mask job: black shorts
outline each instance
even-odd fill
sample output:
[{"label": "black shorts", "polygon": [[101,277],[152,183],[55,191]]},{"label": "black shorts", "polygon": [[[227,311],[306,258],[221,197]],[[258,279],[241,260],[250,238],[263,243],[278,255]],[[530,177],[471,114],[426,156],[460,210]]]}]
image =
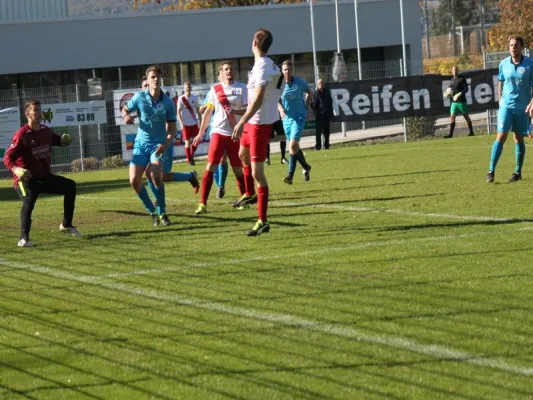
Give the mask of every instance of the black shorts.
[{"label": "black shorts", "polygon": [[276,135],[285,137],[285,134],[282,122],[280,118],[279,120],[272,124],[272,131],[271,138],[274,138],[275,136]]}]

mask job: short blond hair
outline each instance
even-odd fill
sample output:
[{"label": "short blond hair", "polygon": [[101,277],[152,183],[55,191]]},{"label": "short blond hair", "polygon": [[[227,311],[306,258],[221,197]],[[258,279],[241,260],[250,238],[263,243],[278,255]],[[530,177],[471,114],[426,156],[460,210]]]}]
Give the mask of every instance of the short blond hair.
[{"label": "short blond hair", "polygon": [[35,99],[29,99],[24,105],[24,112],[25,114],[29,112],[31,106],[41,106],[41,104],[39,100]]}]

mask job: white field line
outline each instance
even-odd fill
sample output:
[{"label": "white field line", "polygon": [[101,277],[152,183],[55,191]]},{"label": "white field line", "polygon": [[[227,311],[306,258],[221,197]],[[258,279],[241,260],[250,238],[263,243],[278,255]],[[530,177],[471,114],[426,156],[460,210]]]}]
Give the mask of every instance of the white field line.
[{"label": "white field line", "polygon": [[[294,256],[306,258],[310,256],[334,253],[345,251],[355,251],[369,248],[411,244],[415,243],[434,242],[441,242],[447,240],[459,239],[480,236],[495,235],[495,231],[480,231],[476,232],[453,235],[448,235],[436,237],[427,237],[379,241],[373,241],[341,247],[330,247],[316,250],[293,253]],[[228,265],[249,264],[256,261],[270,261],[278,259],[284,259],[286,255],[272,255],[266,256],[262,256],[221,261],[189,264],[177,267],[173,267],[158,269],[149,269],[126,272],[101,275],[100,278],[118,278],[132,276],[140,276],[152,274],[167,273],[182,271],[188,268],[206,268],[223,265]],[[533,231],[533,226],[516,229],[501,231],[502,235],[511,232]]]},{"label": "white field line", "polygon": [[398,209],[384,209],[364,207],[345,206],[324,204],[307,204],[275,201],[270,204],[282,207],[310,207],[328,209],[334,209],[344,211],[362,212],[389,213],[411,216],[454,219],[480,221],[508,222],[520,220],[520,219],[480,216],[473,216],[439,213],[428,213],[402,210]]},{"label": "white field line", "polygon": [[[433,218],[441,218],[465,220],[482,221],[507,222],[516,221],[521,219],[506,218],[502,217],[478,216],[473,216],[439,213],[428,213],[402,210],[400,209],[384,209],[364,207],[342,206],[338,205],[320,204],[311,204],[277,201],[272,201],[268,203],[273,206],[282,207],[304,207],[319,208],[345,211],[360,212],[391,213],[403,215]],[[131,199],[118,197],[86,196],[79,196],[80,199],[110,201],[121,201],[128,200],[138,202],[138,198],[132,197]],[[169,198],[166,202],[177,203],[186,203],[197,202],[197,199],[175,199]]]},{"label": "white field line", "polygon": [[44,275],[60,279],[83,283],[161,301],[166,301],[185,306],[268,322],[314,331],[368,343],[386,346],[449,361],[461,362],[523,376],[533,376],[533,367],[509,364],[503,360],[477,356],[450,348],[438,345],[427,345],[397,336],[374,335],[357,329],[324,323],[287,314],[272,313],[241,307],[236,307],[214,302],[207,302],[203,300],[194,298],[187,298],[176,295],[171,295],[160,293],[154,290],[148,290],[132,287],[122,283],[109,282],[102,278],[94,276],[79,276],[66,272],[36,265],[7,261],[0,258],[0,265]]}]

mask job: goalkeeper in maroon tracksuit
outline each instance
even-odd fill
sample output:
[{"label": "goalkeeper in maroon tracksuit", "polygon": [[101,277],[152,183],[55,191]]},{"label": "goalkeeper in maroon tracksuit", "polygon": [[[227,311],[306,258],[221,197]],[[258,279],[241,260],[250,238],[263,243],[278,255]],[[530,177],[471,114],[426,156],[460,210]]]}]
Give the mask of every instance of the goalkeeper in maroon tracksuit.
[{"label": "goalkeeper in maroon tracksuit", "polygon": [[36,100],[30,100],[24,105],[24,110],[28,123],[19,129],[14,135],[11,143],[4,156],[4,164],[13,174],[15,189],[23,202],[20,215],[21,225],[21,232],[18,244],[19,247],[32,247],[29,236],[31,225],[31,217],[35,204],[40,193],[59,194],[64,196],[64,218],[59,228],[61,232],[69,233],[75,237],[82,237],[81,233],[72,225],[76,194],[76,184],[73,180],[60,176],[52,174],[50,170],[51,158],[51,146],[68,146],[71,141],[71,136],[67,134],[59,136],[46,126],[41,124],[42,117],[41,104]]}]

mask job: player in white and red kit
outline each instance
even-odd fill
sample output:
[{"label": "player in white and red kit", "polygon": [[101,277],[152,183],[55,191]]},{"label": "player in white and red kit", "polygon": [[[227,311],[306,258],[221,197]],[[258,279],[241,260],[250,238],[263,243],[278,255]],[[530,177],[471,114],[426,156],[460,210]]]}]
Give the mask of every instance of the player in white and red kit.
[{"label": "player in white and red kit", "polygon": [[233,80],[233,67],[231,61],[225,61],[220,64],[219,71],[219,76],[221,83],[215,84],[210,90],[207,96],[207,108],[202,121],[199,133],[194,140],[194,144],[199,144],[208,125],[213,117],[212,131],[208,155],[208,160],[202,182],[201,199],[195,214],[199,215],[206,212],[206,206],[210,190],[212,186],[214,173],[222,157],[226,153],[234,172],[241,195],[245,194],[245,184],[239,152],[239,143],[232,140],[232,133],[239,119],[238,114],[243,114],[247,105],[247,89],[245,85]]},{"label": "player in white and red kit", "polygon": [[191,93],[191,82],[185,82],[184,87],[185,94],[179,97],[177,107],[177,116],[182,128],[182,136],[184,140],[184,148],[187,161],[192,167],[194,164],[194,154],[196,150],[196,146],[194,146],[192,142],[199,132],[199,119],[201,119],[199,111],[200,104],[197,96]]},{"label": "player in white and red kit", "polygon": [[[240,140],[240,156],[243,163],[247,194],[232,205],[237,206],[253,203],[256,198],[258,205],[258,220],[252,230],[248,231],[248,236],[256,236],[270,231],[270,226],[267,219],[267,212],[269,192],[268,184],[264,170],[267,147],[272,131],[272,124],[279,119],[279,115],[277,106],[282,93],[283,77],[280,70],[270,58],[266,56],[273,41],[273,35],[266,29],[260,29],[253,35],[252,50],[255,58],[255,62],[248,81],[248,107],[241,119],[234,128],[232,136],[234,140]],[[249,195],[253,189],[254,180],[257,185],[257,194]],[[252,180],[247,177],[247,166],[251,166]]]}]

